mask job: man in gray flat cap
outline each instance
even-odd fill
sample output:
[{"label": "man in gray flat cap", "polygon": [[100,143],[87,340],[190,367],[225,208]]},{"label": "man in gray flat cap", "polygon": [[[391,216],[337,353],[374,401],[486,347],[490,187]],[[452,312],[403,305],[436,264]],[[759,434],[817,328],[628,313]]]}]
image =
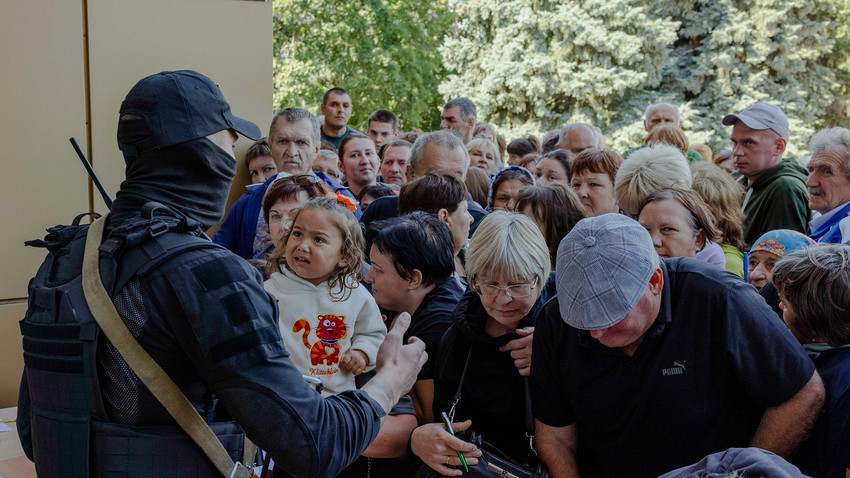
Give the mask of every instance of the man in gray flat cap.
[{"label": "man in gray flat cap", "polygon": [[556,282],[558,295],[541,310],[535,329],[531,370],[532,406],[537,425],[536,447],[553,477],[617,477],[650,478],[700,460],[703,456],[732,447],[756,446],[786,456],[805,434],[823,404],[824,387],[806,353],[752,287],[742,287],[736,277],[690,257],[659,260],[647,230],[625,215],[608,214],[580,221],[561,243],[557,253]]},{"label": "man in gray flat cap", "polygon": [[742,210],[745,216],[744,240],[749,246],[764,233],[776,229],[790,229],[806,234],[810,214],[808,209],[809,195],[805,185],[807,177],[807,171],[793,159],[782,159],[789,137],[789,126],[787,117],[779,107],[766,103],[756,103],[740,113],[726,115],[722,121],[725,126],[734,126],[730,138],[734,146],[733,157],[736,171],[742,176],[738,180],[747,190]]}]

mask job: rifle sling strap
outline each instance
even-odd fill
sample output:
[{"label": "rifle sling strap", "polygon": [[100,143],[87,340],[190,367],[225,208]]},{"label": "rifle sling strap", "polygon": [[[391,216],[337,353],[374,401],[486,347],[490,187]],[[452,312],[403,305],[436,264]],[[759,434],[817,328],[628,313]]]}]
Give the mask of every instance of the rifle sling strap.
[{"label": "rifle sling strap", "polygon": [[[251,478],[253,471],[239,462],[234,462],[214,433],[173,381],[140,345],[120,317],[102,283],[99,270],[99,248],[106,218],[102,217],[93,222],[88,230],[84,255],[82,275],[82,282],[86,300],[96,322],[130,367],[175,420],[203,451],[223,476],[229,478]],[[243,461],[251,463],[256,455],[256,446],[246,438]]]}]

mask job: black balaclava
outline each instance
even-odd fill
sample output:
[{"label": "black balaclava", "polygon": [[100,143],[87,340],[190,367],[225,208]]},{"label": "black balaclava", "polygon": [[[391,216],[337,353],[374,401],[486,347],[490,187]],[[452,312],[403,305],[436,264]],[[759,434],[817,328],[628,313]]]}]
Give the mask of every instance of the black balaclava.
[{"label": "black balaclava", "polygon": [[122,182],[111,211],[114,218],[135,214],[149,201],[156,201],[189,218],[198,221],[205,230],[214,225],[222,218],[231,183],[236,173],[236,160],[220,147],[206,138],[199,138],[163,148],[151,150],[134,158],[127,158],[126,179]]}]

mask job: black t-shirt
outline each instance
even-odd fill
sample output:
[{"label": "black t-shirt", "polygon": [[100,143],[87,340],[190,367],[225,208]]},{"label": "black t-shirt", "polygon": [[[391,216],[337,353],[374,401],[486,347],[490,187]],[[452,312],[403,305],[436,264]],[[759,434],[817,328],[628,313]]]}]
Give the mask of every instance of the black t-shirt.
[{"label": "black t-shirt", "polygon": [[550,426],[561,427],[577,424],[579,441],[577,457],[582,477],[607,476],[656,477],[662,473],[695,462],[710,453],[732,447],[747,447],[765,409],[782,404],[798,392],[811,378],[815,367],[786,327],[777,322],[772,311],[753,289],[730,274],[693,259],[678,258],[662,262],[664,281],[660,312],[631,358],[618,350],[605,347],[586,332],[567,326],[560,316],[558,298],[549,301],[539,315],[534,336],[532,368],[532,399],[535,418]]},{"label": "black t-shirt", "polygon": [[759,295],[764,298],[765,302],[769,305],[776,315],[781,323],[784,324],[783,313],[779,306],[780,304],[779,293],[772,282],[767,282],[759,291]]},{"label": "black t-shirt", "polygon": [[452,325],[454,310],[463,295],[464,291],[452,276],[435,287],[425,296],[417,309],[411,316],[411,323],[404,336],[405,344],[410,337],[414,336],[425,342],[428,358],[417,378],[419,380],[434,379],[434,366],[440,341],[448,328]]},{"label": "black t-shirt", "polygon": [[[490,337],[484,331],[486,313],[477,294],[469,290],[456,308],[454,324],[449,328],[440,344],[436,367],[434,407],[435,418],[443,412],[449,412],[456,393],[468,354],[472,350],[469,365],[462,387],[462,396],[456,409],[455,422],[472,419],[472,427],[482,434],[483,439],[518,461],[525,461],[530,450],[525,427],[525,383],[508,352],[501,352],[498,348],[519,337],[515,334],[508,334],[498,337]],[[534,325],[534,319],[541,307],[542,301],[538,300],[519,324],[520,328]]]}]

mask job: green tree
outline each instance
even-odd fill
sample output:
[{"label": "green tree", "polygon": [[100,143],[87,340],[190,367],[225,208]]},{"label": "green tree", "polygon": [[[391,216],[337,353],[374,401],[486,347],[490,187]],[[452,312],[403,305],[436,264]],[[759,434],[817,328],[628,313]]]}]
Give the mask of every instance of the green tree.
[{"label": "green tree", "polygon": [[[644,137],[642,118],[645,105],[664,100],[682,106],[684,126],[692,142],[706,142],[715,149],[728,146],[729,128],[721,125],[723,115],[743,109],[759,100],[780,105],[790,118],[792,133],[788,154],[799,154],[840,90],[828,61],[838,61],[834,49],[836,3],[849,0],[756,0],[649,0],[467,0],[461,5],[462,17],[453,36],[441,48],[450,74],[439,90],[446,96],[466,95],[478,104],[482,119],[495,123],[511,135],[538,133],[576,121],[587,121],[601,127],[612,147],[621,150],[640,143]],[[850,64],[845,53],[842,65]]]},{"label": "green tree", "polygon": [[829,33],[834,29],[835,1],[817,0],[755,1],[717,0],[710,2],[683,1],[667,4],[678,10],[667,12],[681,21],[682,25],[673,53],[678,59],[676,66],[667,73],[661,89],[673,93],[683,106],[686,130],[695,132],[700,141],[709,143],[715,148],[731,146],[728,140],[730,128],[722,125],[721,120],[727,113],[739,111],[760,100],[780,106],[789,118],[791,136],[787,150],[789,155],[800,156],[807,148],[808,140],[834,100],[838,85],[832,70],[824,65],[834,47]]},{"label": "green tree", "polygon": [[453,13],[447,8],[446,0],[350,0],[343,2],[331,0],[274,0],[274,66],[275,82],[274,103],[276,107],[295,106],[305,107],[318,114],[323,93],[332,87],[343,87],[351,93],[354,110],[350,123],[352,127],[363,128],[369,114],[376,109],[385,108],[395,112],[400,118],[404,129],[415,127],[430,129],[439,125],[439,106],[443,103],[437,88],[445,73],[438,47],[445,33],[453,21]]},{"label": "green tree", "polygon": [[837,88],[835,100],[829,109],[828,113],[819,126],[824,127],[839,125],[847,126],[847,122],[850,115],[850,24],[846,20],[850,15],[850,0],[838,0],[837,12],[835,18],[841,20],[833,31],[832,38],[835,42],[832,55],[827,59],[826,66],[832,70],[836,77]]},{"label": "green tree", "polygon": [[678,23],[668,18],[658,17],[647,2],[640,0],[531,1],[527,0],[467,0],[459,11],[460,20],[453,36],[445,42],[441,50],[451,74],[439,89],[445,96],[467,96],[478,105],[480,118],[497,124],[511,136],[546,131],[572,121],[586,121],[604,128],[622,121],[622,117],[634,118],[642,109],[639,98],[645,94],[645,90],[659,86],[664,68],[675,60],[667,56],[668,46],[675,41]]}]

